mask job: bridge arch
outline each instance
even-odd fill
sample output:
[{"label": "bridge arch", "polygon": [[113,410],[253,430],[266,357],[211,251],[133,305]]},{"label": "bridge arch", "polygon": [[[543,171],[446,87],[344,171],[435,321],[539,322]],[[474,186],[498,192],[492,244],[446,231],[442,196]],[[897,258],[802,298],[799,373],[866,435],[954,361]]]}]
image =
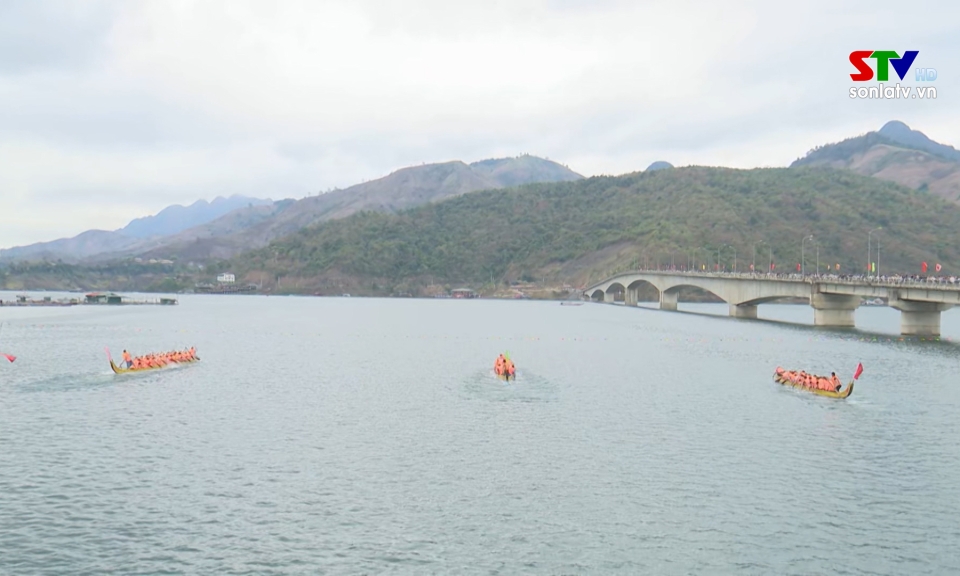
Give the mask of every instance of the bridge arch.
[{"label": "bridge arch", "polygon": [[655,301],[659,301],[662,291],[660,286],[646,278],[635,278],[627,283],[624,301],[626,305],[636,305],[641,301],[650,301],[650,296]]},{"label": "bridge arch", "polygon": [[737,303],[739,306],[757,306],[761,304],[771,303],[796,298],[798,296],[765,296]]},{"label": "bridge arch", "polygon": [[626,288],[623,283],[616,281],[610,283],[604,291],[605,295],[605,301],[614,302],[618,300],[626,300]]},{"label": "bridge arch", "polygon": [[694,283],[676,283],[665,289],[664,292],[675,297],[678,297],[681,290],[685,288],[692,288],[712,295],[725,302],[729,302],[728,298],[723,294],[718,293],[718,291],[713,290],[709,287],[700,286]]}]

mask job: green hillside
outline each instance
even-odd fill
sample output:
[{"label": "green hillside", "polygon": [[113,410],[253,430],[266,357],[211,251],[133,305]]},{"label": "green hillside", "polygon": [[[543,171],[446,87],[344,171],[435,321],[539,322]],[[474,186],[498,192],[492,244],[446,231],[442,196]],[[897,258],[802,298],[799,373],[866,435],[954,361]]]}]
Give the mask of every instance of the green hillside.
[{"label": "green hillside", "polygon": [[[771,245],[778,271],[792,271],[801,258],[801,238],[814,233],[819,247],[821,265],[840,263],[842,273],[860,273],[866,266],[867,230],[881,226],[881,271],[918,273],[920,261],[944,263],[946,273],[956,273],[960,267],[960,208],[932,195],[845,171],[824,168],[742,169],[690,167],[474,193],[395,214],[365,212],[309,228],[213,268],[230,269],[249,281],[280,279],[281,291],[349,291],[360,294],[417,293],[428,281],[480,286],[526,279],[568,282],[578,286],[639,261],[681,266],[691,261],[716,263],[719,246],[721,265],[732,269],[735,249],[738,269],[747,270],[758,244],[757,266],[765,269]],[[808,240],[806,248],[808,270],[815,267],[816,246]]]}]

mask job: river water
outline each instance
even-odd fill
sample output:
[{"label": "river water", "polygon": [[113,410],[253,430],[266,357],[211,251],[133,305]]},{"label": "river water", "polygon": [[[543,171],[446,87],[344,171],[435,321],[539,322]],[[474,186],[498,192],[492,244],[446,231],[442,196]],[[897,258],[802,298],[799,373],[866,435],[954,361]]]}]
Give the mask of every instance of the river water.
[{"label": "river water", "polygon": [[[788,323],[752,321],[597,304],[569,307],[550,302],[411,300],[183,295],[177,307],[0,308],[0,350],[18,355],[16,363],[0,365],[0,574],[674,574],[944,574],[960,572],[960,351],[960,312],[945,312],[941,342],[901,339],[896,310],[861,307],[856,316],[863,331],[820,330]],[[850,399],[832,400],[781,387],[770,378],[776,365],[850,376],[859,361],[866,369]],[[196,346],[203,361],[192,366],[133,376],[114,376],[106,363],[104,348],[140,352]],[[761,317],[810,323],[813,312],[806,306],[765,305]],[[518,380],[505,385],[492,376],[493,359],[506,349],[518,364]],[[725,314],[725,305],[680,305],[687,311]]]}]

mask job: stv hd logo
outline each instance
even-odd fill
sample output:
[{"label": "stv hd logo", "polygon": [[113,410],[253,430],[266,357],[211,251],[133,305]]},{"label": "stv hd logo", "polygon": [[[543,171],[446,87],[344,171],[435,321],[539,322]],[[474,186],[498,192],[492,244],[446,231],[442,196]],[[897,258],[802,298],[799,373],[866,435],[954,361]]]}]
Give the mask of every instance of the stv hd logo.
[{"label": "stv hd logo", "polygon": [[[874,79],[874,70],[865,60],[869,58],[876,60],[876,81],[884,82],[889,80],[889,67],[892,66],[899,79],[903,80],[913,64],[919,52],[915,50],[905,51],[902,56],[895,51],[887,50],[874,51],[870,49],[850,52],[849,61],[859,72],[850,74],[852,80],[858,82],[866,82]],[[915,81],[932,81],[937,79],[937,71],[932,68],[916,68],[915,73]]]}]

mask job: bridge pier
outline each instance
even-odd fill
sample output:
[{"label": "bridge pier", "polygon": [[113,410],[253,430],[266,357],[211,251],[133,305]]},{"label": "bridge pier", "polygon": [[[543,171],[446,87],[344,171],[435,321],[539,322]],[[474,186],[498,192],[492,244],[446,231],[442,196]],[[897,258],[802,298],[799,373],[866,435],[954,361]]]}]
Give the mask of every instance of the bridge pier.
[{"label": "bridge pier", "polygon": [[889,300],[889,306],[900,311],[901,315],[901,334],[915,336],[940,336],[941,312],[951,308],[952,304],[903,300],[899,299],[899,294],[892,294]]},{"label": "bridge pier", "polygon": [[625,294],[624,298],[624,302],[626,306],[637,306],[638,302],[639,292],[639,288],[627,288]]},{"label": "bridge pier", "polygon": [[757,319],[758,305],[742,304],[729,304],[729,315],[730,317],[746,319]]},{"label": "bridge pier", "polygon": [[659,308],[663,310],[677,311],[678,307],[678,291],[670,291],[664,290],[660,292],[660,299]]},{"label": "bridge pier", "polygon": [[615,301],[615,293],[610,292],[608,291],[604,291],[603,296],[603,302],[606,303],[614,303]]},{"label": "bridge pier", "polygon": [[814,293],[810,299],[810,303],[814,310],[814,326],[855,327],[855,311],[860,305],[860,296]]}]

